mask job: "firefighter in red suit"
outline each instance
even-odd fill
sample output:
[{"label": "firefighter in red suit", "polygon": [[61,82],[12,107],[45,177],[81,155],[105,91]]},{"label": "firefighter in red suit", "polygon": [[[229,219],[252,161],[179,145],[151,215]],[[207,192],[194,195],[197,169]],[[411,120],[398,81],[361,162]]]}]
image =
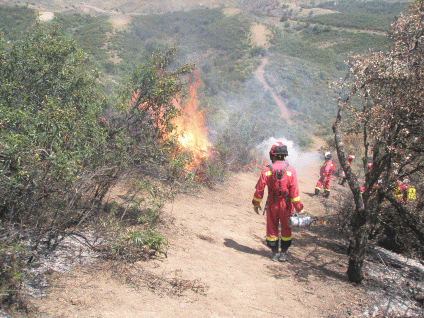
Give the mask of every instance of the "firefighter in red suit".
[{"label": "firefighter in red suit", "polygon": [[325,161],[321,168],[320,169],[320,177],[316,184],[314,197],[318,195],[322,187],[324,187],[324,197],[328,198],[330,194],[330,183],[332,176],[333,173],[335,169],[335,165],[333,161],[331,159],[332,155],[329,151],[324,154]]},{"label": "firefighter in red suit", "polygon": [[[368,169],[368,171],[365,176],[365,182],[367,178],[370,174],[372,169],[372,163],[368,163],[367,167]],[[360,192],[363,193],[364,193],[365,189],[365,183],[364,185],[360,187]]]},{"label": "firefighter in red suit", "polygon": [[416,190],[414,186],[410,184],[410,182],[409,177],[405,176],[403,180],[401,190],[403,199],[403,203],[407,203],[408,200],[416,200]]},{"label": "firefighter in red suit", "polygon": [[[288,154],[287,147],[280,142],[278,142],[271,147],[269,154],[272,164],[264,168],[256,185],[256,190],[253,197],[252,203],[254,207],[254,211],[259,214],[260,204],[264,196],[264,192],[265,186],[268,186],[268,195],[266,207],[266,217],[267,221],[266,236],[266,240],[267,246],[271,248],[272,252],[271,260],[284,262],[288,260],[288,250],[292,242],[292,234],[291,229],[288,225],[288,218],[293,213],[293,209],[300,213],[303,213],[303,205],[300,199],[296,173],[295,169],[286,164],[284,160]],[[279,223],[281,226],[281,236],[279,239]],[[281,247],[281,253],[279,253],[279,240]]]},{"label": "firefighter in red suit", "polygon": [[[343,186],[344,186],[345,183],[347,179],[346,176],[345,172],[342,169],[342,179],[340,183],[339,184]],[[350,155],[348,158],[347,162],[349,166],[350,168],[352,164],[352,163],[355,158],[355,156],[354,155]]]}]

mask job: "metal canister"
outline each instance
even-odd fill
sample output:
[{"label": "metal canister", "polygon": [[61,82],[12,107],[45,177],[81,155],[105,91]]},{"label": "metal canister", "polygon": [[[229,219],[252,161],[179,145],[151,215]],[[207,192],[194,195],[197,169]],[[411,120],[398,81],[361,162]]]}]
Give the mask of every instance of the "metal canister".
[{"label": "metal canister", "polygon": [[312,218],[309,214],[305,212],[305,215],[299,216],[296,211],[294,214],[289,217],[288,222],[288,226],[292,228],[295,227],[306,227],[310,226],[312,222]]}]

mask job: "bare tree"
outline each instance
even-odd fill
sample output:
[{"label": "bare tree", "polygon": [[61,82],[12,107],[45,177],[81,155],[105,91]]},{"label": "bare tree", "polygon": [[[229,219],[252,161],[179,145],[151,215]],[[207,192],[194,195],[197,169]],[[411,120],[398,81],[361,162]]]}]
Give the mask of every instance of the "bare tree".
[{"label": "bare tree", "polygon": [[[399,226],[408,231],[413,239],[417,240],[421,255],[424,244],[423,207],[424,139],[424,60],[424,0],[415,0],[410,6],[410,15],[402,14],[392,25],[392,31],[389,35],[393,42],[392,48],[388,51],[355,56],[350,64],[350,69],[346,78],[336,85],[339,95],[337,118],[333,126],[336,146],[340,163],[345,172],[355,203],[355,211],[350,222],[351,236],[350,240],[348,276],[350,281],[360,283],[363,279],[363,267],[365,248],[376,229],[380,227],[389,213],[395,213],[399,221]],[[347,163],[344,142],[348,134],[361,135],[365,180],[363,184]],[[418,200],[409,200],[405,202],[395,195],[399,180],[407,175],[415,186]],[[372,168],[368,170],[367,163],[372,161]]]}]

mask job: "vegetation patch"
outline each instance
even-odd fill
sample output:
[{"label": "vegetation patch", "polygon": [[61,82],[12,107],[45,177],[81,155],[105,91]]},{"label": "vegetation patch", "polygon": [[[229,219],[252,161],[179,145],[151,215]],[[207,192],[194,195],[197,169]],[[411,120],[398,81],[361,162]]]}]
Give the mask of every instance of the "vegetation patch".
[{"label": "vegetation patch", "polygon": [[337,13],[313,16],[303,20],[304,21],[312,23],[317,23],[323,25],[328,25],[341,28],[348,28],[364,30],[372,30],[377,31],[386,32],[390,29],[390,25],[393,21],[393,17],[384,17],[377,15],[368,14],[352,12],[347,13]]}]

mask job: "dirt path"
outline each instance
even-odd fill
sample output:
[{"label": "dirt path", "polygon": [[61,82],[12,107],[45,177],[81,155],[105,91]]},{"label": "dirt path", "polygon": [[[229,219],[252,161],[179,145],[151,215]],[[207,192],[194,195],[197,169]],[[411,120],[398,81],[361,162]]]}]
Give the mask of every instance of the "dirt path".
[{"label": "dirt path", "polygon": [[285,103],[282,98],[276,95],[273,89],[269,85],[266,80],[264,76],[264,69],[267,63],[268,63],[268,59],[266,57],[262,59],[262,63],[261,64],[258,68],[255,73],[255,75],[265,87],[265,90],[268,90],[275,101],[278,105],[281,111],[282,117],[286,119],[289,124],[293,123],[292,122],[289,110],[287,108]]},{"label": "dirt path", "polygon": [[[128,276],[126,281],[114,278],[110,271],[91,267],[80,268],[57,278],[48,297],[37,300],[35,304],[44,317],[236,317],[263,317],[273,315],[283,317],[351,317],[360,312],[360,302],[366,298],[364,290],[349,283],[345,276],[347,261],[342,244],[328,234],[324,225],[319,225],[314,228],[295,232],[290,261],[286,263],[275,263],[270,260],[269,250],[265,244],[265,216],[254,214],[251,204],[251,200],[258,175],[254,173],[240,173],[233,176],[226,182],[211,189],[204,188],[195,195],[183,195],[166,207],[165,216],[168,220],[171,244],[166,257],[135,264],[133,268],[134,277]],[[299,186],[306,209],[316,216],[327,215],[322,199],[310,198],[316,179],[315,173],[319,163],[317,162],[299,173]],[[140,275],[146,279],[135,280]]]},{"label": "dirt path", "polygon": [[[272,97],[279,107],[280,108],[282,117],[286,119],[289,124],[293,123],[292,122],[290,113],[286,106],[286,104],[282,98],[276,94],[272,88],[267,82],[265,78],[265,73],[264,69],[269,60],[265,57],[264,57],[260,65],[255,72],[255,76],[264,86],[265,90],[269,91]],[[252,41],[255,45],[260,46],[267,48],[269,45],[269,38],[271,35],[270,31],[265,25],[257,23],[253,23],[252,28],[251,26]]]}]

